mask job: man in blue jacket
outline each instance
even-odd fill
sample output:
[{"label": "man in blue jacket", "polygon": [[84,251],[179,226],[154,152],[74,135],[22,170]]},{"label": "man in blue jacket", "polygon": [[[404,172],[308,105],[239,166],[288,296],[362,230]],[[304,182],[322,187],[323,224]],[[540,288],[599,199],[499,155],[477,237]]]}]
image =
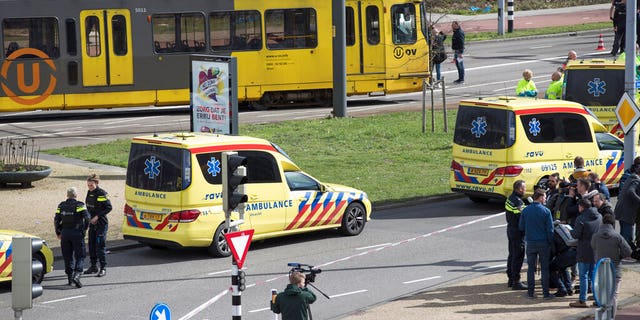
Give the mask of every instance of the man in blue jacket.
[{"label": "man in blue jacket", "polygon": [[551,249],[554,240],[553,229],[553,224],[551,212],[544,204],[546,200],[546,192],[542,189],[536,189],[533,196],[533,203],[524,208],[519,223],[519,229],[524,232],[526,244],[526,253],[528,266],[527,275],[527,297],[534,299],[536,263],[539,257],[541,267],[542,287],[544,299],[551,299],[555,297],[549,293],[549,266],[551,253]]}]

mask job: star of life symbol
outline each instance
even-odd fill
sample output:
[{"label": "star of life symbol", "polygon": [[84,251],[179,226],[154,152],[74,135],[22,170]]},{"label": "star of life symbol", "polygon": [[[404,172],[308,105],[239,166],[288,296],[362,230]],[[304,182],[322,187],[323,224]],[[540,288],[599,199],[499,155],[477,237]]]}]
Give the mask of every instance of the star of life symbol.
[{"label": "star of life symbol", "polygon": [[159,168],[161,165],[159,160],[158,159],[157,161],[155,156],[151,156],[151,157],[145,160],[145,167],[144,172],[147,176],[148,174],[149,179],[153,179],[160,174],[160,170]]},{"label": "star of life symbol", "polygon": [[214,177],[218,175],[221,171],[220,164],[221,164],[220,161],[213,157],[211,157],[211,158],[207,163],[208,168],[207,172]]},{"label": "star of life symbol", "polygon": [[476,138],[480,138],[481,136],[486,134],[487,132],[486,128],[487,126],[486,120],[481,117],[476,118],[478,119],[472,121],[472,126],[471,131],[473,135],[475,135]]},{"label": "star of life symbol", "polygon": [[529,134],[530,132],[533,136],[537,136],[541,131],[540,125],[540,121],[535,118],[532,118],[529,122]]},{"label": "star of life symbol", "polygon": [[589,81],[588,84],[588,93],[594,96],[594,97],[598,97],[602,94],[605,94],[606,90],[606,83],[605,81],[601,81],[600,78],[594,78],[593,81]]}]

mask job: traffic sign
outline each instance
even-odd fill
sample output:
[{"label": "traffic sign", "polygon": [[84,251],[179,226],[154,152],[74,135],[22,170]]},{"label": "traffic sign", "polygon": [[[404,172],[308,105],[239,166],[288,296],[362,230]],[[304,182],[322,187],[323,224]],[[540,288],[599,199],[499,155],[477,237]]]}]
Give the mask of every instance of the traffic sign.
[{"label": "traffic sign", "polygon": [[633,98],[626,91],[621,98],[615,110],[616,116],[625,134],[627,134],[631,128],[635,127],[634,126],[640,118],[640,110],[636,104]]},{"label": "traffic sign", "polygon": [[635,83],[635,87],[636,89],[640,89],[640,81],[636,80]]},{"label": "traffic sign", "polygon": [[224,234],[225,238],[233,256],[239,269],[241,269],[243,265],[252,238],[254,233],[254,229],[242,230],[244,231],[231,232]]},{"label": "traffic sign", "polygon": [[155,305],[151,311],[149,320],[170,320],[171,318],[171,313],[170,309],[167,304],[161,303],[159,303]]}]

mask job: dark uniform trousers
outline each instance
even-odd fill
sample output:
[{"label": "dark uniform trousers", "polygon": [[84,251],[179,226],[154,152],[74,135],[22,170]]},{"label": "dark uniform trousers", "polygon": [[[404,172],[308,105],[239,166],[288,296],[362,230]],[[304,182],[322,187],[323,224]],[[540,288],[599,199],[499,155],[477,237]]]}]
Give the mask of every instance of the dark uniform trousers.
[{"label": "dark uniform trousers", "polygon": [[106,191],[98,187],[93,190],[87,192],[86,200],[86,204],[92,218],[98,217],[97,223],[89,226],[89,234],[88,238],[89,250],[89,255],[92,268],[97,266],[97,262],[100,262],[100,268],[103,269],[106,267],[106,238],[108,227],[108,223],[107,214],[113,209]]},{"label": "dark uniform trousers", "polygon": [[91,225],[89,228],[89,235],[88,240],[91,266],[96,266],[98,261],[99,261],[101,269],[106,267],[106,246],[105,248],[106,240],[105,242],[108,228],[108,224],[104,224],[99,221],[96,225]]},{"label": "dark uniform trousers", "polygon": [[61,249],[65,264],[65,272],[67,275],[71,275],[75,272],[80,274],[83,270],[83,264],[85,256],[84,234],[82,230],[78,229],[61,229]]},{"label": "dark uniform trousers", "polygon": [[524,232],[519,231],[520,210],[523,206],[523,203],[519,195],[514,192],[509,196],[505,202],[505,215],[507,223],[508,252],[507,267],[507,273],[510,285],[520,281],[520,274],[525,254]]},{"label": "dark uniform trousers", "polygon": [[513,226],[510,224],[507,225],[508,249],[507,274],[509,279],[513,281],[514,283],[520,281],[520,274],[523,263],[525,250],[524,233],[520,231],[517,225]]}]

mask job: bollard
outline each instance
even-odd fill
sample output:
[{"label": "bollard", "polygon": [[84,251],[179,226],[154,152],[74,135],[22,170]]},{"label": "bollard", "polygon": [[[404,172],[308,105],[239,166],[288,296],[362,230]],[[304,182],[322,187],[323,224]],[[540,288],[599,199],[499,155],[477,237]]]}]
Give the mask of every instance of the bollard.
[{"label": "bollard", "polygon": [[[271,305],[275,304],[277,294],[277,290],[275,289],[271,289]],[[278,320],[279,318],[278,313],[277,315],[274,311],[273,314],[273,320]]]}]

